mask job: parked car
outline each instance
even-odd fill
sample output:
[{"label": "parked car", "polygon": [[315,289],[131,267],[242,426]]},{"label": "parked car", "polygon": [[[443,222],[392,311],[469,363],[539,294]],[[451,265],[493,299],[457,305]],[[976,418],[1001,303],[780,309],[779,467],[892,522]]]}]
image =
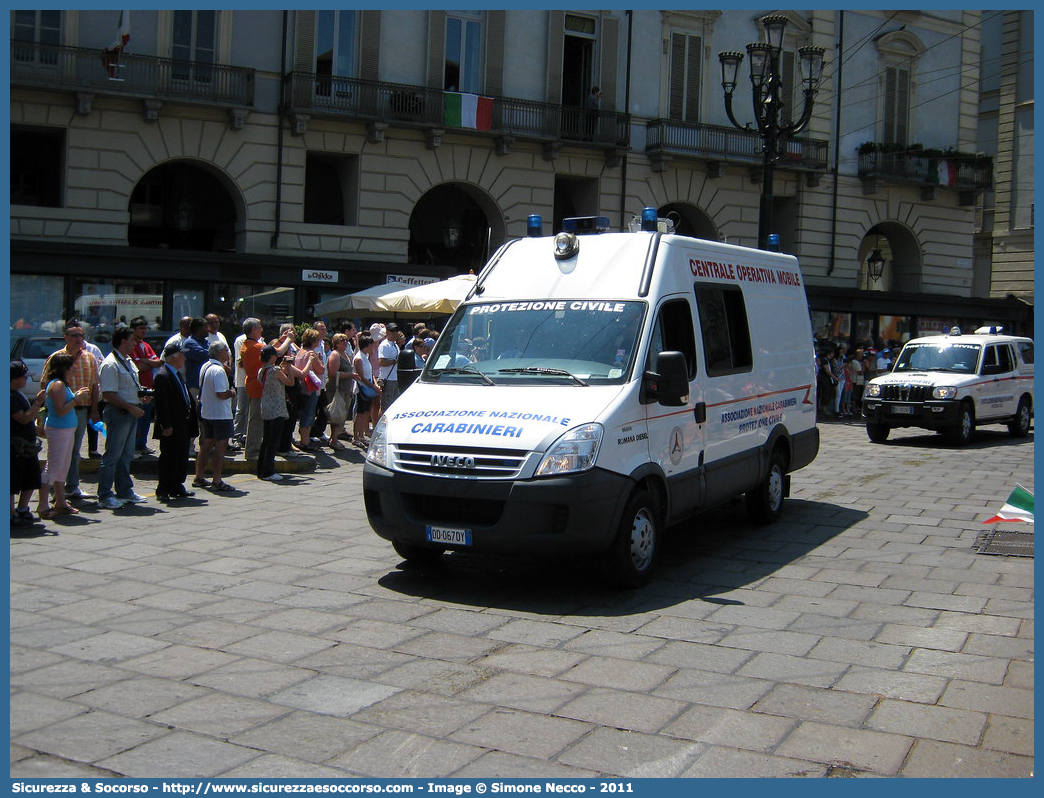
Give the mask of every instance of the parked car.
[{"label": "parked car", "polygon": [[22,335],[12,335],[11,344],[11,360],[21,359],[29,369],[29,379],[27,385],[27,391],[39,383],[43,366],[46,360],[51,354],[65,346],[65,341],[63,335],[41,332],[35,332]]}]

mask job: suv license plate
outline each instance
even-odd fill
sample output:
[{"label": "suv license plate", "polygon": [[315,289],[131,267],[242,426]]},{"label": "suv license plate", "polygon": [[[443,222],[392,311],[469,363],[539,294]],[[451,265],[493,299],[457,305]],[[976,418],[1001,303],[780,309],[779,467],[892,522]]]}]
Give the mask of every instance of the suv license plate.
[{"label": "suv license plate", "polygon": [[897,405],[891,405],[891,412],[894,414],[907,414],[912,415],[914,412],[914,408],[911,406]]},{"label": "suv license plate", "polygon": [[469,529],[461,529],[426,526],[426,538],[429,542],[468,546],[472,546],[472,531]]}]

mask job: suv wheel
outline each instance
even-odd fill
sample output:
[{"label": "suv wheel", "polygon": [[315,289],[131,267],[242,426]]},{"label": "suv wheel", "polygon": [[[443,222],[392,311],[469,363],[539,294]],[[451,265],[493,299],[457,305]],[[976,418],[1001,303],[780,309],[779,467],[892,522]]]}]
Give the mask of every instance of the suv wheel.
[{"label": "suv wheel", "polygon": [[1031,407],[1028,398],[1022,397],[1019,402],[1014,419],[1008,426],[1009,433],[1012,437],[1021,438],[1026,436],[1029,431],[1031,420]]},{"label": "suv wheel", "polygon": [[970,442],[974,428],[974,418],[972,410],[969,404],[963,402],[958,410],[957,421],[955,425],[947,429],[946,433],[948,441],[955,446],[963,446]]},{"label": "suv wheel", "polygon": [[867,434],[870,441],[876,443],[884,443],[889,436],[891,428],[888,425],[880,423],[867,423],[866,428]]}]

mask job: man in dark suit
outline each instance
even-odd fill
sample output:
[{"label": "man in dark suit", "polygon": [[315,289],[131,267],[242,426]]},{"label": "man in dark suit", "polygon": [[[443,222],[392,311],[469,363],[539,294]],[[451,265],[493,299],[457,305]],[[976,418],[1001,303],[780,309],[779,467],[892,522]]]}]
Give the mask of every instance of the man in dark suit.
[{"label": "man in dark suit", "polygon": [[158,480],[156,494],[159,500],[177,499],[195,495],[183,486],[188,470],[190,440],[198,435],[197,415],[194,402],[180,373],[185,363],[185,356],[180,343],[174,342],[164,346],[162,357],[165,364],[154,372],[154,400],[156,419],[153,437],[159,440]]}]

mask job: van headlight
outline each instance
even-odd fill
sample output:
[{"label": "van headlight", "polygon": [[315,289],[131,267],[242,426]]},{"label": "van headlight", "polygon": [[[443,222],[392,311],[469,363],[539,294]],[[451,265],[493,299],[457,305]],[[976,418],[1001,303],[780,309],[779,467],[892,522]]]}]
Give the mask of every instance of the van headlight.
[{"label": "van headlight", "polygon": [[577,427],[565,433],[546,452],[536,471],[536,476],[555,476],[586,471],[594,466],[603,434],[602,424],[592,423]]},{"label": "van headlight", "polygon": [[956,397],[957,390],[956,387],[950,386],[938,386],[933,388],[932,395],[933,399],[952,399]]},{"label": "van headlight", "polygon": [[866,386],[865,392],[865,396],[872,397],[876,397],[880,396],[881,392],[881,385],[872,383]]},{"label": "van headlight", "polygon": [[367,450],[366,457],[367,461],[379,466],[387,468],[387,418],[382,416],[372,433],[370,443]]}]

